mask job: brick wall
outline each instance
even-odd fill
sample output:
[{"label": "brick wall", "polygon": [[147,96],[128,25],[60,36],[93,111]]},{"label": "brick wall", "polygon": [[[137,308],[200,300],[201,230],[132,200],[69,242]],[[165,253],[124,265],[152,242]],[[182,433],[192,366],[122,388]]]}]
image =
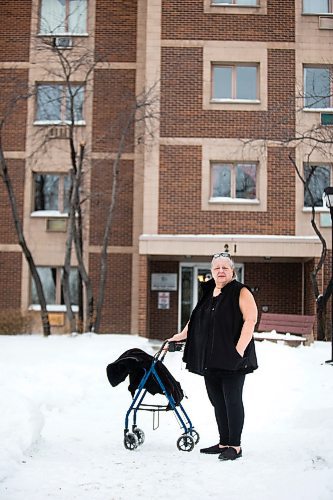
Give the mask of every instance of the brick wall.
[{"label": "brick wall", "polygon": [[[97,152],[113,152],[118,151],[120,137],[127,129],[126,125],[135,97],[135,70],[117,70],[96,70],[94,78],[93,117],[93,150]],[[133,152],[134,130],[133,125],[128,130],[125,143],[124,152]]]},{"label": "brick wall", "polygon": [[[259,289],[254,295],[258,307],[259,319],[261,312],[262,305],[267,305],[272,313],[302,314],[302,265],[299,263],[245,263],[245,284],[250,287],[258,287]],[[178,292],[170,292],[170,310],[161,310],[157,309],[158,292],[149,291],[149,332],[148,336],[151,338],[166,339],[178,331]],[[150,272],[167,272],[178,273],[178,262],[150,261]],[[314,314],[310,310],[307,314]],[[292,279],[292,287],[290,284]]]},{"label": "brick wall", "polygon": [[0,6],[0,19],[1,23],[0,38],[0,61],[10,62],[29,61],[30,35],[31,13],[31,8],[32,4],[31,0],[2,0]]},{"label": "brick wall", "polygon": [[294,136],[295,120],[294,110],[295,106],[295,55],[293,50],[268,50],[268,111],[254,111],[210,110],[202,110],[203,78],[203,53],[201,48],[185,48],[163,47],[162,51],[161,74],[161,136],[172,137],[204,137],[243,138],[256,139],[261,138],[282,139],[287,137]]},{"label": "brick wall", "polygon": [[[170,291],[170,309],[158,309],[158,291],[151,291],[149,285],[149,313],[150,311],[149,320],[149,337],[156,339],[165,339],[170,337],[178,331],[178,291]],[[178,262],[154,261],[150,261],[150,273],[177,273],[178,276],[179,265]]]},{"label": "brick wall", "polygon": [[301,263],[246,263],[244,272],[245,278],[245,284],[250,287],[259,287],[259,291],[253,293],[258,307],[259,317],[262,311],[262,306],[265,305],[269,307],[269,312],[274,313],[297,314],[302,314],[302,267]]},{"label": "brick wall", "polygon": [[201,170],[202,166],[201,147],[197,146],[161,146],[160,153],[159,217],[159,234],[198,234],[202,233],[213,234],[232,234],[236,233],[245,234],[253,232],[257,234],[295,234],[295,174],[292,165],[288,159],[288,150],[281,148],[270,148],[268,154],[268,212],[201,211]]},{"label": "brick wall", "polygon": [[[131,325],[131,290],[132,286],[131,279],[132,257],[131,254],[108,254],[108,266],[105,296],[100,333],[115,333],[126,334],[130,333]],[[92,280],[95,297],[97,298],[97,290],[100,273],[100,264],[99,255],[95,254],[90,254],[89,273]]]},{"label": "brick wall", "polygon": [[161,3],[163,7],[162,18],[162,38],[168,39],[236,40],[293,42],[295,38],[295,0],[267,0],[267,15],[247,14],[222,14],[223,8],[217,13],[204,13],[203,0],[165,0]]},{"label": "brick wall", "polygon": [[[19,243],[18,242],[13,221],[12,213],[10,208],[8,195],[1,178],[0,181],[0,218],[1,222],[0,227],[0,243],[11,244]],[[25,170],[24,172],[25,165],[23,160],[11,160],[6,161],[16,199],[18,214],[22,224],[23,214],[24,179]]]},{"label": "brick wall", "polygon": [[[333,275],[332,262],[332,251],[327,249],[327,253],[324,268],[324,287],[322,293],[324,292],[330,281]],[[332,302],[333,298],[333,294],[328,301],[326,308],[326,335],[328,339],[331,339],[333,324],[333,320],[332,316],[333,306]]]},{"label": "brick wall", "polygon": [[96,59],[100,61],[117,62],[135,62],[136,58],[136,41],[137,19],[137,1],[133,0],[103,0],[96,1],[96,23],[95,46]]},{"label": "brick wall", "polygon": [[0,291],[0,310],[20,308],[21,300],[21,283],[22,261],[21,253],[17,252],[0,252],[0,284],[1,282]]},{"label": "brick wall", "polygon": [[[305,314],[311,315],[316,314],[316,308],[315,297],[312,286],[311,278],[311,274],[314,269],[315,259],[312,259],[304,264],[304,277],[305,281],[304,285],[305,297]],[[319,287],[321,280],[321,272],[318,277]]]},{"label": "brick wall", "polygon": [[28,74],[27,70],[19,69],[2,69],[0,71],[0,116],[4,118],[5,124],[2,133],[2,146],[5,151],[23,151],[25,148],[27,111],[27,101],[26,97],[28,93],[28,87],[27,82],[28,78]]},{"label": "brick wall", "polygon": [[[120,163],[117,184],[116,198],[109,241],[109,245],[126,246],[132,246],[133,204],[133,162],[122,160]],[[95,160],[93,164],[91,180],[91,200],[90,223],[90,243],[96,245],[101,245],[103,238],[108,213],[111,202],[112,180],[112,160],[103,160],[99,161]]]}]

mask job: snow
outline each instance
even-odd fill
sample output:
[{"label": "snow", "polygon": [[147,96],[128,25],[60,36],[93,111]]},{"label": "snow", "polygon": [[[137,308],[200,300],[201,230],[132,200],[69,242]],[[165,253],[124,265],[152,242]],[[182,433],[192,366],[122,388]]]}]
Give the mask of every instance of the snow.
[{"label": "snow", "polygon": [[[127,380],[113,389],[106,378],[105,367],[127,349],[136,347],[152,354],[159,344],[137,336],[84,334],[44,337],[36,335],[0,336],[0,396],[2,401],[0,423],[0,498],[6,500],[127,500],[149,498],[168,499],[173,495],[179,500],[213,499],[240,500],[333,500],[333,366],[324,363],[330,356],[330,344],[317,342],[309,346],[292,347],[267,341],[256,343],[260,369],[246,377],[244,392],[246,416],[242,445],[244,457],[234,462],[220,462],[217,457],[199,454],[200,447],[217,443],[217,433],[213,412],[207,398],[202,378],[185,371],[180,352],[166,354],[165,364],[181,384],[187,396],[182,403],[200,436],[200,442],[191,453],[179,451],[175,443],[182,432],[173,412],[161,413],[159,429],[152,430],[152,415],[147,412],[138,412],[138,426],[145,431],[146,442],[133,452],[123,446],[124,418],[131,401]],[[144,402],[164,402],[163,396],[148,396]]]},{"label": "snow", "polygon": [[306,339],[300,336],[291,334],[290,333],[282,334],[277,333],[274,329],[270,332],[255,332],[254,337],[257,340],[264,340],[280,341],[284,342],[285,340],[289,341],[293,340],[299,342],[304,342],[307,340]]}]

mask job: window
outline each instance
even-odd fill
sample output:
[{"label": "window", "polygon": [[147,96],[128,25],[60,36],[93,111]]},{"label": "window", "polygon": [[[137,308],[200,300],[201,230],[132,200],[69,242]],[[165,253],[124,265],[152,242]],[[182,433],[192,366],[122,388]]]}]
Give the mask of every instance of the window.
[{"label": "window", "polygon": [[40,34],[53,34],[57,35],[70,34],[85,34],[87,31],[87,0],[41,0],[40,19]]},{"label": "window", "polygon": [[34,173],[33,176],[34,194],[33,201],[33,211],[57,211],[60,213],[69,213],[69,201],[71,181],[69,174],[58,174]]},{"label": "window", "polygon": [[326,66],[320,67],[305,67],[304,70],[304,103],[306,108],[333,108],[333,74],[332,67]]},{"label": "window", "polygon": [[258,0],[212,0],[212,4],[217,5],[231,5],[250,6],[254,6],[258,5]]},{"label": "window", "polygon": [[254,163],[211,163],[211,199],[214,199],[224,201],[233,199],[240,200],[257,200],[257,165]]},{"label": "window", "polygon": [[70,85],[70,87],[60,84],[39,84],[37,87],[37,94],[36,117],[37,122],[50,123],[56,124],[65,123],[83,124],[84,122],[83,112],[84,96],[84,87],[79,85]]},{"label": "window", "polygon": [[213,100],[220,100],[224,101],[237,100],[258,100],[258,86],[257,82],[258,72],[258,65],[228,65],[230,64],[220,65],[214,64],[212,70],[212,96]]},{"label": "window", "polygon": [[[64,301],[61,283],[62,275],[63,270],[59,267],[37,267],[37,271],[42,283],[47,305],[64,305]],[[70,272],[69,281],[69,289],[71,304],[75,306],[78,305],[78,282],[79,274],[77,268],[72,268]],[[34,305],[38,305],[39,303],[34,280],[31,278],[31,303]]]},{"label": "window", "polygon": [[[326,207],[325,203],[323,200],[324,193],[324,189],[330,185],[331,171],[331,167],[328,165],[313,165],[306,164],[304,167],[304,177],[307,183],[309,189],[312,195],[314,207]],[[304,207],[312,207],[311,197],[308,191],[304,185]]]},{"label": "window", "polygon": [[324,13],[332,13],[333,11],[333,4],[332,0],[303,0],[303,13],[321,14]]}]

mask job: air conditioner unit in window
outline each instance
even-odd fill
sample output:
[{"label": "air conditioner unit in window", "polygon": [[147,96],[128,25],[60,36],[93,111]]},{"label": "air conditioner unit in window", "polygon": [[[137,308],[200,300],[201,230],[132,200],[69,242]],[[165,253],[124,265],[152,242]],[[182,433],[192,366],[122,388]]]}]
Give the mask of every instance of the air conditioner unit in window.
[{"label": "air conditioner unit in window", "polygon": [[60,37],[54,37],[53,40],[53,46],[60,49],[68,49],[72,48],[72,38],[70,37],[62,37],[58,36]]},{"label": "air conditioner unit in window", "polygon": [[333,18],[331,17],[325,17],[319,16],[318,21],[319,19],[319,29],[329,30],[333,30]]},{"label": "air conditioner unit in window", "polygon": [[320,121],[321,125],[326,126],[333,126],[333,112],[323,112],[321,113],[320,114]]}]

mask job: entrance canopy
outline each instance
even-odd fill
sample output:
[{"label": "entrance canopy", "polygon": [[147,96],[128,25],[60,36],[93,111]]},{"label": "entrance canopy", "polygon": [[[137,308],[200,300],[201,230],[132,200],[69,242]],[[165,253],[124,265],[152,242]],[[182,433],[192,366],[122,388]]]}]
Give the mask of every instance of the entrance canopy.
[{"label": "entrance canopy", "polygon": [[316,257],[320,257],[322,247],[319,238],[315,236],[262,235],[173,235],[141,234],[139,241],[139,252],[143,255],[163,255],[210,256],[219,251],[229,251],[232,257],[263,258],[263,259],[278,258],[294,258],[307,260]]}]

